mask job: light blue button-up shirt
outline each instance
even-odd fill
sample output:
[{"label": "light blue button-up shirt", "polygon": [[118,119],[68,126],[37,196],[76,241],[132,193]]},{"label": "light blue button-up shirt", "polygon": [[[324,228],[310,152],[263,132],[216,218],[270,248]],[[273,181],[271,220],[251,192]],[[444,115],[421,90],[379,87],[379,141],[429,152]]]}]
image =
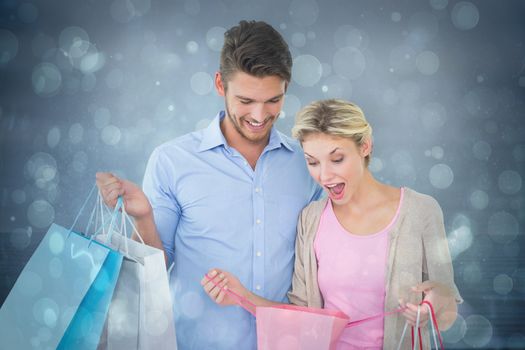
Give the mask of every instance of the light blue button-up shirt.
[{"label": "light blue button-up shirt", "polygon": [[222,111],[207,128],[180,137],[156,148],[150,157],[144,179],[143,188],[153,207],[155,222],[170,263],[174,262],[170,280],[179,350],[194,349],[256,349],[255,319],[241,307],[220,307],[210,300],[201,287],[200,280],[209,269],[216,267],[234,273],[248,289],[270,300],[287,302],[286,292],[290,289],[293,269],[296,226],[300,211],[311,201],[319,198],[322,190],[308,174],[302,150],[297,142],[272,128],[268,144],[258,160],[254,171],[240,153],[228,145],[220,129],[220,122],[225,115]]}]

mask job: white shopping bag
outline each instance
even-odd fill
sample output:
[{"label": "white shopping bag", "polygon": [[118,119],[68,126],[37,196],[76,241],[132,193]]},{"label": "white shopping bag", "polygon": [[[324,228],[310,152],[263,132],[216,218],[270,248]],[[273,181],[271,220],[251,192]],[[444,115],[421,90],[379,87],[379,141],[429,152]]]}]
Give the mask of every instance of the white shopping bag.
[{"label": "white shopping bag", "polygon": [[101,234],[96,236],[96,240],[124,254],[121,270],[115,289],[98,349],[136,349],[140,350],[159,349],[173,350],[177,348],[171,296],[169,286],[164,254],[161,250],[130,239],[126,235],[124,220],[129,218],[123,209],[122,223],[123,231]]}]

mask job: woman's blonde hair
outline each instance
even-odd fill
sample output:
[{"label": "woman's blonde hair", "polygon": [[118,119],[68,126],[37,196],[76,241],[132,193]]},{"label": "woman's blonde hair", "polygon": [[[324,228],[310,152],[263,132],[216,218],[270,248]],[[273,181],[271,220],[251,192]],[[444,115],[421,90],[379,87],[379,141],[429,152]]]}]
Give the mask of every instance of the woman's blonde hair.
[{"label": "woman's blonde hair", "polygon": [[[317,133],[321,133],[329,135],[343,137],[351,139],[355,142],[357,146],[361,146],[367,139],[371,140],[372,134],[372,128],[367,121],[361,108],[354,104],[340,99],[326,99],[312,102],[297,113],[294,126],[292,129],[292,136],[297,139],[302,143],[307,135]],[[365,156],[365,164],[368,165],[370,159],[370,155]]]}]

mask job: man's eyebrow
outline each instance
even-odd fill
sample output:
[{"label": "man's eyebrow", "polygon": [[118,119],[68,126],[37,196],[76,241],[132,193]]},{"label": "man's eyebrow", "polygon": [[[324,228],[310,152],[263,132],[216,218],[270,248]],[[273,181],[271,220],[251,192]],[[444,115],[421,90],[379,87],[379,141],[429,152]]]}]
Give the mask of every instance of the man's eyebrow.
[{"label": "man's eyebrow", "polygon": [[[265,101],[266,102],[268,102],[276,99],[281,98],[284,96],[284,93],[281,93],[281,94],[274,96]],[[254,101],[254,99],[240,95],[235,95],[236,98],[244,100],[253,101]]]}]

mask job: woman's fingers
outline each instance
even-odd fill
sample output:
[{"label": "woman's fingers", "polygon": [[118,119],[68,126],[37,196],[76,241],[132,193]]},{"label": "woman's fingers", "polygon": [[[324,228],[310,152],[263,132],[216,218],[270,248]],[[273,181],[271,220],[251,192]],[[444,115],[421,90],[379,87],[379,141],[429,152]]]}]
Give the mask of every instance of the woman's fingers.
[{"label": "woman's fingers", "polygon": [[217,270],[212,270],[204,276],[201,282],[205,291],[209,296],[213,300],[219,303],[223,301],[225,296],[224,290],[227,288],[226,285],[228,281],[224,273],[216,271]]},{"label": "woman's fingers", "polygon": [[[407,321],[408,321],[411,326],[415,326],[416,325],[417,317],[417,310],[418,306],[407,302],[405,312],[404,310],[403,315]],[[429,319],[428,309],[424,306],[420,306],[419,325],[419,327],[425,327]]]}]

